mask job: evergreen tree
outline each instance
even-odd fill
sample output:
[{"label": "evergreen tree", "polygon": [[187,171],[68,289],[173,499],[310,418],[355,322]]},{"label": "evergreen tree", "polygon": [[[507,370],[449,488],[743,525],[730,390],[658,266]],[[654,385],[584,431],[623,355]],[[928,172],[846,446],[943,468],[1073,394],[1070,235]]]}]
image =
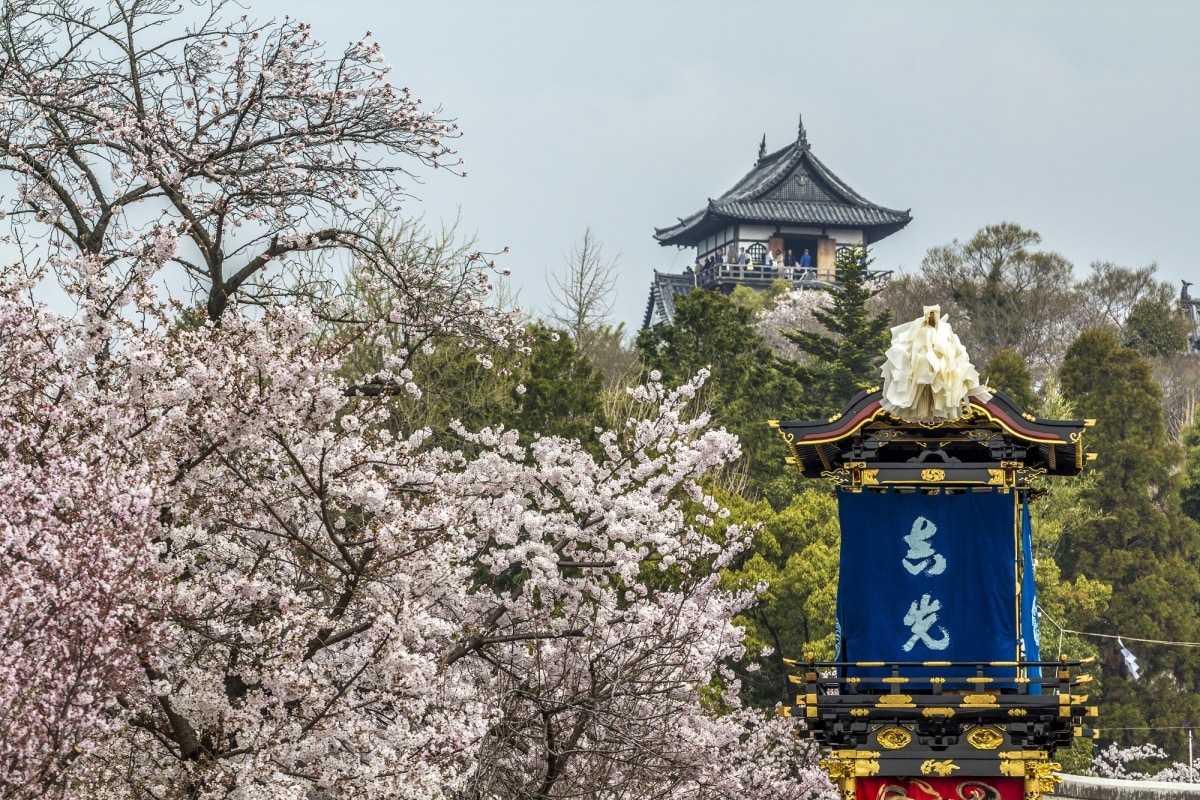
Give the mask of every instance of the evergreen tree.
[{"label": "evergreen tree", "polygon": [[983,369],[983,379],[989,387],[1003,392],[1011,397],[1028,412],[1033,412],[1039,405],[1039,399],[1032,389],[1032,378],[1023,358],[1014,350],[1005,348],[997,352]]},{"label": "evergreen tree", "polygon": [[552,435],[579,440],[586,445],[595,442],[595,428],[606,426],[601,408],[601,393],[603,386],[603,375],[595,369],[589,359],[580,353],[569,334],[536,323],[528,328],[530,353],[524,360],[520,372],[521,386],[514,390],[515,410],[511,423],[523,436]]},{"label": "evergreen tree", "polygon": [[1089,328],[1081,333],[1068,349],[1060,373],[1060,383],[1065,396],[1074,400],[1082,410],[1086,398],[1104,378],[1103,370],[1105,361],[1119,346],[1119,341],[1115,332],[1107,328]]},{"label": "evergreen tree", "polygon": [[887,311],[871,316],[866,305],[873,293],[866,283],[867,269],[872,262],[865,247],[839,249],[835,265],[843,281],[830,309],[815,309],[813,314],[827,330],[825,334],[797,330],[785,331],[784,335],[812,358],[812,364],[795,368],[794,373],[821,414],[836,412],[858,392],[879,383],[879,364],[890,342],[891,315]]},{"label": "evergreen tree", "polygon": [[[1114,335],[1090,330],[1072,345],[1063,367],[1063,385],[1076,393],[1074,399],[1083,415],[1097,419],[1090,446],[1099,453],[1093,486],[1083,497],[1100,515],[1087,529],[1076,529],[1063,537],[1060,563],[1067,578],[1086,575],[1112,584],[1113,596],[1106,612],[1089,625],[1089,631],[1168,642],[1194,642],[1200,640],[1196,614],[1200,599],[1197,525],[1180,513],[1174,477],[1181,452],[1167,442],[1161,406],[1162,391],[1153,378],[1151,366],[1137,351],[1113,347]],[[1142,643],[1138,650],[1143,676],[1133,683],[1116,648],[1108,648],[1104,711],[1106,727],[1166,726],[1200,720],[1200,700],[1194,694],[1200,687],[1200,656],[1194,649]],[[1179,735],[1161,742],[1178,754],[1184,740]]]},{"label": "evergreen tree", "polygon": [[778,512],[763,502],[752,504],[736,497],[719,497],[732,513],[724,524],[735,523],[744,529],[759,525],[752,546],[735,566],[722,573],[722,586],[732,590],[749,590],[765,584],[760,603],[734,619],[746,629],[746,645],[749,655],[761,654],[758,671],[742,674],[743,690],[750,702],[766,707],[791,704],[793,694],[783,657],[801,659],[812,651],[818,659],[828,660],[834,656],[834,625],[840,541],[836,501],[831,494],[810,481]]},{"label": "evergreen tree", "polygon": [[1167,304],[1148,300],[1143,300],[1134,305],[1126,321],[1124,333],[1124,344],[1150,357],[1168,356],[1185,352],[1188,347],[1188,335],[1191,328],[1190,323]]},{"label": "evergreen tree", "polygon": [[1180,494],[1182,512],[1195,521],[1200,522],[1200,425],[1192,425],[1185,429],[1183,435],[1183,444],[1186,454],[1184,469],[1181,479]]},{"label": "evergreen tree", "polygon": [[712,423],[740,436],[743,456],[739,465],[746,475],[746,491],[754,497],[785,469],[786,450],[775,431],[767,426],[768,419],[803,418],[815,413],[798,382],[780,369],[781,364],[754,329],[754,312],[733,303],[728,297],[712,291],[698,290],[676,300],[675,323],[639,333],[637,344],[647,371],[657,371],[665,384],[680,384],[705,367],[711,371],[701,399],[713,417]]}]

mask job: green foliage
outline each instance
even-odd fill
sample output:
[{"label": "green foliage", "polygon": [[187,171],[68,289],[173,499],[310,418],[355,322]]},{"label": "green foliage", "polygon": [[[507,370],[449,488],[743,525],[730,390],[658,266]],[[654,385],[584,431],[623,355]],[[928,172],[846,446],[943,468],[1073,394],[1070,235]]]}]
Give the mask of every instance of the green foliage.
[{"label": "green foliage", "polygon": [[675,324],[641,332],[636,343],[647,371],[656,370],[666,384],[682,383],[707,366],[712,371],[699,402],[712,413],[714,426],[722,426],[741,438],[747,490],[755,496],[784,469],[786,450],[777,433],[766,425],[769,418],[804,418],[813,409],[803,403],[803,389],[797,381],[780,370],[780,363],[753,328],[754,314],[717,292],[698,290],[676,300]]},{"label": "green foliage", "polygon": [[[409,365],[422,376],[420,394],[400,393],[388,399],[391,412],[387,426],[394,434],[402,435],[427,427],[432,433],[430,445],[459,447],[461,438],[449,431],[448,422],[457,419],[469,429],[479,429],[510,418],[516,409],[512,399],[516,379],[506,372],[516,368],[518,355],[507,351],[490,352],[491,368],[477,358],[479,351],[466,352],[454,341],[444,341],[428,352],[418,351],[410,356]],[[354,360],[343,367],[344,376],[351,381],[370,372],[364,369],[376,359],[381,359],[385,348],[372,345],[356,351]]]},{"label": "green foliage", "polygon": [[842,277],[841,290],[835,293],[832,308],[813,310],[813,316],[826,328],[826,334],[798,330],[784,331],[784,335],[812,358],[811,364],[794,367],[794,374],[805,387],[819,414],[827,414],[838,410],[860,390],[879,384],[879,365],[890,342],[891,314],[885,311],[872,316],[866,307],[872,291],[864,283],[871,261],[865,248],[843,248],[837,252],[836,266]]},{"label": "green foliage", "polygon": [[[980,228],[965,244],[958,241],[930,249],[921,266],[934,297],[953,306],[955,329],[976,363],[986,363],[1001,349],[1015,350],[1041,379],[1060,358],[1062,324],[1078,305],[1071,262],[1059,254],[1035,249],[1041,242],[1041,235],[1009,221]],[[943,310],[950,315],[952,309],[944,306]]]},{"label": "green foliage", "polygon": [[790,282],[776,279],[766,289],[760,290],[742,285],[736,286],[730,295],[730,299],[735,305],[748,310],[756,315],[770,309],[774,308],[779,298],[792,291],[793,287]]},{"label": "green foliage", "polygon": [[526,438],[538,435],[555,435],[578,440],[584,443],[595,442],[595,427],[607,427],[601,408],[602,375],[594,369],[590,361],[577,352],[574,342],[566,333],[537,324],[528,327],[530,354],[524,359],[519,373],[523,392],[514,389],[513,394],[515,409],[509,422]]},{"label": "green foliage", "polygon": [[1068,397],[1081,401],[1088,396],[1104,378],[1103,367],[1109,355],[1119,347],[1119,341],[1115,332],[1107,328],[1089,328],[1081,333],[1068,349],[1059,376],[1063,393]]},{"label": "green foliage", "polygon": [[1186,454],[1180,489],[1181,511],[1194,521],[1200,522],[1200,426],[1192,425],[1185,429],[1183,436],[1183,445]]},{"label": "green foliage", "polygon": [[745,528],[759,526],[752,546],[738,565],[722,573],[722,585],[730,589],[750,590],[759,585],[766,585],[760,603],[734,620],[746,628],[746,647],[751,658],[768,651],[770,655],[758,659],[762,669],[742,676],[748,698],[768,708],[778,702],[789,703],[791,692],[782,658],[806,658],[810,651],[819,659],[832,659],[834,642],[834,617],[840,542],[836,502],[830,494],[811,484],[780,511],[775,511],[766,502],[750,503],[738,497],[720,497],[731,510],[729,521]]},{"label": "green foliage", "polygon": [[1137,350],[1147,357],[1156,357],[1167,356],[1185,352],[1188,347],[1188,335],[1192,327],[1188,320],[1178,314],[1168,305],[1148,300],[1143,300],[1134,305],[1127,318],[1123,340],[1123,345]]},{"label": "green foliage", "polygon": [[[1175,483],[1181,451],[1167,442],[1161,405],[1162,393],[1145,358],[1138,351],[1116,347],[1114,334],[1092,329],[1073,342],[1063,366],[1063,385],[1084,415],[1097,419],[1090,445],[1099,453],[1094,482],[1081,497],[1100,517],[1083,528],[1067,531],[1061,536],[1060,563],[1068,581],[1085,575],[1112,584],[1112,597],[1106,609],[1086,627],[1092,631],[1154,640],[1192,642],[1200,640],[1197,610],[1200,605],[1200,570],[1196,567],[1200,546],[1197,525],[1180,513]],[[1137,649],[1144,675],[1138,683],[1130,680],[1114,647],[1105,651],[1105,726],[1113,728],[1152,724],[1160,727],[1189,714],[1193,725],[1200,710],[1193,693],[1200,689],[1200,655],[1192,648],[1145,644]],[[1114,737],[1128,744],[1131,736]]]},{"label": "green foliage", "polygon": [[[1086,534],[1102,516],[1091,504],[1091,495],[1096,483],[1095,471],[1089,470],[1076,478],[1047,480],[1034,487],[1040,495],[1030,504],[1039,606],[1052,625],[1080,631],[1106,610],[1112,596],[1112,585],[1081,572],[1070,579],[1064,578],[1057,559],[1064,540]],[[1064,398],[1056,383],[1047,387],[1044,416],[1053,419],[1075,418],[1075,408]],[[1070,650],[1076,652],[1092,645],[1072,635],[1053,642],[1045,638],[1054,632],[1043,625],[1043,655],[1051,657]]]},{"label": "green foliage", "polygon": [[1011,397],[1026,411],[1032,413],[1038,408],[1040,401],[1032,389],[1032,377],[1022,357],[1013,349],[1002,349],[997,352],[983,369],[983,379],[987,386],[1003,392]]},{"label": "green foliage", "polygon": [[1095,754],[1094,740],[1082,738],[1077,738],[1072,740],[1070,748],[1057,750],[1054,755],[1055,760],[1061,765],[1063,773],[1074,775],[1089,775]]}]

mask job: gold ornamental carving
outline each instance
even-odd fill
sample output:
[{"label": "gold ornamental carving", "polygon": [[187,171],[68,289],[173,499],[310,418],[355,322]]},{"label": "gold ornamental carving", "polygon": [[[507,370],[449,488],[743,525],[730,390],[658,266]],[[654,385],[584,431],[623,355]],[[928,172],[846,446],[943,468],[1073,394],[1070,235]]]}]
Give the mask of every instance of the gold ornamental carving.
[{"label": "gold ornamental carving", "polygon": [[998,703],[995,696],[990,694],[973,694],[971,695],[964,695],[962,699],[962,706],[967,707],[997,707]]},{"label": "gold ornamental carving", "polygon": [[925,775],[935,774],[943,777],[948,776],[955,770],[961,769],[950,759],[939,761],[932,759],[928,759],[920,764],[920,772]]},{"label": "gold ornamental carving", "polygon": [[[1040,782],[1043,772],[1047,777],[1055,770],[1062,769],[1057,763],[1048,761],[1048,751],[1042,750],[1020,750],[1016,751],[1003,751],[996,754],[1000,760],[999,770],[1002,775],[1010,777],[1021,777],[1026,780],[1027,788],[1032,780]],[[1048,792],[1053,790],[1053,785],[1058,782],[1051,780],[1050,788],[1043,790]]]},{"label": "gold ornamental carving", "polygon": [[834,470],[821,471],[821,477],[826,479],[838,486],[846,487],[852,485],[852,478],[850,470],[841,468]]},{"label": "gold ornamental carving", "polygon": [[855,708],[850,711],[851,715],[856,717],[869,715],[869,710],[864,708]]},{"label": "gold ornamental carving", "polygon": [[860,750],[847,748],[845,749],[835,749],[830,752],[830,757],[834,759],[866,761],[877,759],[882,755],[877,751]]},{"label": "gold ornamental carving", "polygon": [[1028,713],[1026,709],[1018,708],[1013,708],[1008,711],[1009,716],[1014,717],[1024,717]]},{"label": "gold ornamental carving", "polygon": [[927,718],[940,717],[945,717],[949,718],[955,716],[955,709],[950,707],[927,707],[922,710],[922,716]]},{"label": "gold ornamental carving", "polygon": [[934,483],[939,482],[945,479],[945,471],[941,469],[932,468],[922,470],[921,474],[922,480]]},{"label": "gold ornamental carving", "polygon": [[975,748],[979,750],[994,750],[1000,747],[1004,742],[1004,737],[1001,731],[993,727],[982,727],[972,730],[966,737],[968,742]]},{"label": "gold ornamental carving", "polygon": [[887,694],[880,696],[876,706],[883,708],[915,708],[911,695],[901,694]]},{"label": "gold ornamental carving", "polygon": [[1026,762],[1025,776],[1027,785],[1033,783],[1043,793],[1052,793],[1057,785],[1062,782],[1062,777],[1058,773],[1062,768],[1061,763],[1048,761]]},{"label": "gold ornamental carving", "polygon": [[819,760],[818,766],[823,770],[834,780],[844,780],[859,777],[868,777],[878,774],[880,767],[878,759],[881,753],[874,751],[836,750],[831,753],[831,758]]},{"label": "gold ornamental carving", "polygon": [[1044,750],[1020,750],[1016,751],[1004,751],[997,754],[1002,761],[1023,762],[1027,760],[1044,761],[1048,758],[1048,751]]},{"label": "gold ornamental carving", "polygon": [[863,485],[879,485],[878,469],[865,469],[861,471],[861,481]]},{"label": "gold ornamental carving", "polygon": [[897,727],[890,727],[879,731],[876,735],[877,740],[882,747],[889,750],[898,750],[907,746],[912,740],[912,734],[903,728]]},{"label": "gold ornamental carving", "polygon": [[842,780],[855,777],[855,766],[854,762],[844,761],[837,761],[830,759],[823,759],[819,761],[818,766],[829,775],[832,780]]},{"label": "gold ornamental carving", "polygon": [[1005,485],[1005,470],[1001,469],[988,469],[989,478],[988,485],[995,486],[1001,486]]}]

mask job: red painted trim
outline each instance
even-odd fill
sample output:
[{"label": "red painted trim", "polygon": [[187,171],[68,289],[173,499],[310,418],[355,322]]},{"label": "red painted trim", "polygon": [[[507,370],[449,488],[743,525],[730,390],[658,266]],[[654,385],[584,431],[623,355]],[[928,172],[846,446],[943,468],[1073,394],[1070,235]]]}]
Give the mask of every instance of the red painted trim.
[{"label": "red painted trim", "polygon": [[970,403],[985,409],[987,413],[1007,427],[1013,432],[1033,441],[1045,442],[1051,440],[1063,443],[1068,442],[1064,438],[1046,431],[1034,431],[1016,420],[992,402],[984,403],[977,398],[971,396]]},{"label": "red painted trim", "polygon": [[860,426],[865,419],[874,415],[881,407],[881,403],[877,400],[870,403],[839,427],[831,431],[815,432],[805,436],[798,441],[805,442],[811,439],[826,440],[833,440],[841,438],[846,435],[848,431]]}]

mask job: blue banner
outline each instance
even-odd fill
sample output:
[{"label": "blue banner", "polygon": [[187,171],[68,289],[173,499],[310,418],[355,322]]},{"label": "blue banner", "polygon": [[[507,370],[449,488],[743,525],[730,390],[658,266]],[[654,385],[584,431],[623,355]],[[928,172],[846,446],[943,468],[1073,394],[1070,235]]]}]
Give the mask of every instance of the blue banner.
[{"label": "blue banner", "polygon": [[[841,555],[837,608],[839,661],[1011,661],[1019,658],[1017,551],[1014,496],[991,491],[933,495],[890,491],[886,493],[840,493]],[[974,668],[926,668],[904,671],[909,675],[972,676]],[[851,668],[847,676],[880,677],[889,673],[882,668]],[[1013,678],[1014,669],[986,670],[984,675]]]},{"label": "blue banner", "polygon": [[[1035,579],[1031,521],[1027,498],[1022,502],[1021,569],[1021,640],[1024,660],[1040,661],[1040,632]],[[1035,679],[1041,678],[1041,667],[1035,667],[1028,670],[1028,677]],[[1030,694],[1041,694],[1040,685],[1030,685]]]}]

